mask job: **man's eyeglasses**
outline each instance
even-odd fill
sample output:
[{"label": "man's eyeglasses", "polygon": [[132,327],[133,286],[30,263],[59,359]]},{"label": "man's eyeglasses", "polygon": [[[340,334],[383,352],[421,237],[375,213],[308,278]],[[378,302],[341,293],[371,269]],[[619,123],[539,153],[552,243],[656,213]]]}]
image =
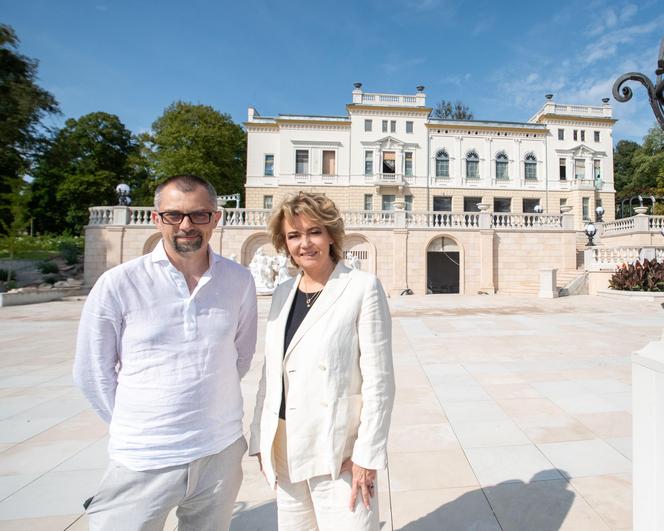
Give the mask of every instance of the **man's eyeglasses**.
[{"label": "man's eyeglasses", "polygon": [[179,225],[183,220],[187,216],[192,224],[208,224],[211,220],[213,212],[205,211],[201,211],[186,213],[172,211],[174,212],[157,212],[163,223],[170,225]]}]

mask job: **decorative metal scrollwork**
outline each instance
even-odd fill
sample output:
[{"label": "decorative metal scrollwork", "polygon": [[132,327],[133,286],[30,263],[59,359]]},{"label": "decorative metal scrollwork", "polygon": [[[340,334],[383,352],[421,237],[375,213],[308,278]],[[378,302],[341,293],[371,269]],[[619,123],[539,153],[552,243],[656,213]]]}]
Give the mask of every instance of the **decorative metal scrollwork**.
[{"label": "decorative metal scrollwork", "polygon": [[655,85],[645,74],[634,72],[630,72],[621,76],[615,81],[612,91],[613,97],[620,102],[625,102],[630,100],[633,96],[633,92],[631,88],[627,86],[622,86],[628,81],[636,81],[642,84],[646,88],[650,102],[651,107],[660,126],[664,129],[664,80],[662,76],[664,73],[664,37],[660,45],[659,56],[655,73],[657,77]]}]

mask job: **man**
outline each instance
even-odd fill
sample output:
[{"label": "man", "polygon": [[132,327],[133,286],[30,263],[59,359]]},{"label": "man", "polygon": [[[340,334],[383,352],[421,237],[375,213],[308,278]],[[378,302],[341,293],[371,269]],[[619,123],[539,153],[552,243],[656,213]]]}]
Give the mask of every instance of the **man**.
[{"label": "man", "polygon": [[110,424],[109,454],[111,461],[98,490],[87,509],[91,530],[161,531],[169,511],[176,507],[180,531],[227,530],[242,478],[241,459],[247,447],[242,431],[242,400],[239,380],[248,371],[256,342],[256,292],[251,274],[243,267],[214,253],[208,243],[221,214],[216,209],[216,191],[207,181],[195,176],[171,177],[157,188],[152,218],[163,237],[153,252],[105,272],[94,285],[81,314],[73,378],[100,417]]}]

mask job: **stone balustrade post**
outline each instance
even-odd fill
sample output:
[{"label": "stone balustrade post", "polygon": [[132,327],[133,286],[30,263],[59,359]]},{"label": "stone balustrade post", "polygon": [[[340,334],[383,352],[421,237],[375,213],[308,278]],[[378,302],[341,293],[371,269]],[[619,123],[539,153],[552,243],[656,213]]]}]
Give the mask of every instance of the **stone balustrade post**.
[{"label": "stone balustrade post", "polygon": [[649,216],[643,213],[638,213],[634,218],[634,231],[638,233],[638,232],[642,232],[649,233]]},{"label": "stone balustrade post", "polygon": [[394,219],[396,228],[406,228],[407,224],[407,218],[405,208],[405,202],[401,201],[395,201],[393,205],[394,205]]},{"label": "stone balustrade post", "polygon": [[664,505],[662,501],[664,494],[664,430],[664,333],[661,340],[652,342],[632,357],[633,430],[633,531],[648,531],[664,529]]},{"label": "stone balustrade post", "polygon": [[130,208],[126,206],[115,206],[113,207],[112,225],[128,225],[130,220]]},{"label": "stone balustrade post", "polygon": [[562,214],[562,229],[565,230],[571,230],[571,231],[575,230],[574,221],[574,214],[571,212],[567,212]]}]

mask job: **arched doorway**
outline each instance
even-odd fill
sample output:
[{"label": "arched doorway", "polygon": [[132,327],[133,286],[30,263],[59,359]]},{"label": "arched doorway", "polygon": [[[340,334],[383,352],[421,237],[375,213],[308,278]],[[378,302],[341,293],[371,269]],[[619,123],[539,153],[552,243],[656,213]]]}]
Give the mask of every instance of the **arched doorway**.
[{"label": "arched doorway", "polygon": [[357,234],[348,234],[344,240],[344,257],[348,265],[352,260],[356,260],[358,265],[361,270],[375,274],[375,250],[372,245],[364,236]]},{"label": "arched doorway", "polygon": [[445,237],[438,237],[430,242],[427,248],[427,294],[454,293],[460,293],[460,273],[461,255],[459,246],[453,239]]},{"label": "arched doorway", "polygon": [[265,233],[259,233],[248,238],[245,242],[242,247],[240,260],[242,265],[248,266],[251,262],[255,254],[259,248],[263,249],[264,254],[271,257],[276,255],[276,252],[273,246],[269,234]]}]

